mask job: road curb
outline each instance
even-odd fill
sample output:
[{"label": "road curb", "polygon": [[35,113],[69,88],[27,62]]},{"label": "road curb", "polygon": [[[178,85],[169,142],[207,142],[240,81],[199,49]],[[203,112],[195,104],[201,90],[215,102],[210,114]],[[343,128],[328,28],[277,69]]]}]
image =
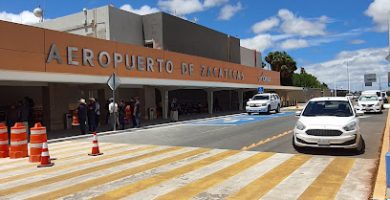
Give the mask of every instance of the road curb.
[{"label": "road curb", "polygon": [[[235,114],[232,114],[228,115],[211,117],[199,119],[186,120],[177,122],[171,122],[158,124],[150,125],[139,128],[133,128],[122,130],[112,131],[100,132],[96,134],[99,136],[103,136],[117,134],[125,132],[135,132],[148,129],[162,127],[174,125],[178,125],[193,122],[197,122],[205,120],[209,120],[218,119],[226,117],[235,116],[245,114],[243,113],[239,113]],[[85,135],[72,136],[68,137],[60,138],[48,140],[48,143],[53,143],[62,142],[66,141],[84,139],[93,137],[92,136],[92,134],[87,134]]]},{"label": "road curb", "polygon": [[372,199],[377,200],[387,199],[386,192],[387,188],[386,183],[386,170],[385,155],[389,150],[389,144],[390,136],[389,138],[390,132],[390,112],[389,110],[387,117],[386,124],[384,132],[382,141],[382,145],[379,160],[379,164],[376,175],[375,179],[373,192]]}]

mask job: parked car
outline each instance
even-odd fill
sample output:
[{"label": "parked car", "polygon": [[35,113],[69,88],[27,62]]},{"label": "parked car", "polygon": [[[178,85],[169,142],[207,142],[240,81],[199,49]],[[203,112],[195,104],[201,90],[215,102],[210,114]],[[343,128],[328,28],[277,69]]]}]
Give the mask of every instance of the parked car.
[{"label": "parked car", "polygon": [[249,115],[253,113],[270,113],[270,111],[275,110],[277,113],[280,112],[280,100],[279,96],[275,93],[266,93],[262,94],[258,94],[253,96],[247,103],[246,107],[246,111]]},{"label": "parked car", "polygon": [[388,97],[386,92],[384,91],[382,91],[381,94],[383,101],[383,103],[388,103]]},{"label": "parked car", "polygon": [[359,153],[364,153],[365,149],[365,144],[360,132],[358,115],[359,116],[363,115],[363,112],[354,110],[351,101],[345,97],[323,97],[319,98],[315,98],[310,100],[302,112],[299,111],[296,113],[299,118],[294,129],[294,131],[292,143],[295,149],[299,151],[304,147],[323,148],[337,148],[352,149]]},{"label": "parked car", "polygon": [[358,103],[355,108],[356,108],[356,110],[363,112],[372,112],[381,113],[383,108],[383,102],[378,96],[374,95],[363,95],[358,99]]}]

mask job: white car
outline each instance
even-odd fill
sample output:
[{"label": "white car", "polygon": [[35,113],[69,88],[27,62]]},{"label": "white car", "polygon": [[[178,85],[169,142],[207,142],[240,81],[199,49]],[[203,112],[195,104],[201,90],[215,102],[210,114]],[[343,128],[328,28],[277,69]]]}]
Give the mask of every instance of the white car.
[{"label": "white car", "polygon": [[323,97],[319,98],[315,98],[310,100],[302,112],[298,111],[297,114],[299,118],[294,129],[293,141],[292,142],[295,149],[299,152],[303,147],[326,148],[335,148],[354,149],[358,153],[364,153],[365,148],[365,144],[360,132],[358,115],[359,116],[363,115],[363,112],[355,112],[349,99],[345,97]]},{"label": "white car", "polygon": [[358,103],[355,108],[356,108],[356,110],[364,112],[372,112],[381,113],[382,111],[383,106],[383,102],[378,96],[374,95],[363,95],[358,99]]},{"label": "white car", "polygon": [[277,113],[280,112],[280,99],[278,95],[274,93],[265,93],[263,94],[258,94],[253,96],[247,103],[246,107],[246,111],[249,115],[253,113],[268,113],[274,109]]}]

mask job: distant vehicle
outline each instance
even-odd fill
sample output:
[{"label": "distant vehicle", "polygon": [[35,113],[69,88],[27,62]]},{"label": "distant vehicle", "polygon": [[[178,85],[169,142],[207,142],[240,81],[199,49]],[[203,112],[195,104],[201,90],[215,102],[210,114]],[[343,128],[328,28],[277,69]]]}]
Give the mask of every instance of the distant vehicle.
[{"label": "distant vehicle", "polygon": [[[364,91],[363,90],[362,95],[376,95],[379,99],[380,100],[383,102],[381,103],[386,103],[387,101],[387,96],[385,92],[378,90],[366,90],[368,91]],[[382,110],[383,108],[383,104],[382,105]]]},{"label": "distant vehicle", "polygon": [[292,143],[295,149],[298,151],[305,147],[322,148],[337,148],[352,149],[359,153],[364,153],[365,149],[365,144],[360,132],[358,115],[359,116],[363,115],[363,112],[354,110],[351,101],[345,97],[323,97],[311,99],[303,110],[296,113],[299,118],[294,129],[293,139]]},{"label": "distant vehicle", "polygon": [[247,103],[246,107],[246,111],[249,115],[253,113],[270,113],[270,111],[275,110],[277,113],[280,112],[280,100],[279,96],[275,93],[266,93],[262,94],[257,94],[252,97]]},{"label": "distant vehicle", "polygon": [[374,95],[363,95],[358,99],[358,103],[355,108],[356,108],[356,110],[363,112],[372,112],[381,113],[383,108],[383,102],[377,95],[373,94]]},{"label": "distant vehicle", "polygon": [[382,91],[381,94],[382,98],[384,103],[388,103],[388,97],[386,92],[384,91]]}]

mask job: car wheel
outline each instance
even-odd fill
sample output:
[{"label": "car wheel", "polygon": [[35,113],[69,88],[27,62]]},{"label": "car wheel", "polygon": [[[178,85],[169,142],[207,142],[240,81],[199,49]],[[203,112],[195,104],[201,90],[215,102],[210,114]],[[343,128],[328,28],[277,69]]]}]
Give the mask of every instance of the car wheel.
[{"label": "car wheel", "polygon": [[246,114],[251,115],[251,113],[249,112]]},{"label": "car wheel", "polygon": [[294,149],[298,152],[302,152],[303,148],[298,146],[295,144],[295,139],[293,135],[292,140],[292,145]]},{"label": "car wheel", "polygon": [[276,109],[276,113],[280,113],[280,105],[278,105]]},{"label": "car wheel", "polygon": [[365,142],[363,138],[360,138],[360,144],[355,150],[357,154],[364,154],[365,152]]},{"label": "car wheel", "polygon": [[265,113],[270,114],[271,108],[270,104],[267,109],[267,112]]}]

